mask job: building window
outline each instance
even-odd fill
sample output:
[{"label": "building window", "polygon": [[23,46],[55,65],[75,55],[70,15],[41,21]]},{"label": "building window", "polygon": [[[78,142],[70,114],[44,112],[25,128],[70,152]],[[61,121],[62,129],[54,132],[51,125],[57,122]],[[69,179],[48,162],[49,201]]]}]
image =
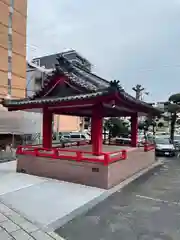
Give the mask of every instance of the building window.
[{"label": "building window", "polygon": [[10,72],[8,72],[8,79],[11,79],[12,77],[12,73]]},{"label": "building window", "polygon": [[13,13],[13,9],[14,10],[12,6],[9,6],[9,12],[12,13]]},{"label": "building window", "polygon": [[12,13],[10,11],[8,21],[8,27],[11,28],[12,28]]},{"label": "building window", "polygon": [[10,72],[11,74],[12,70],[12,62],[8,62],[8,72]]},{"label": "building window", "polygon": [[13,40],[9,39],[8,44],[8,50],[12,51],[12,41]]},{"label": "building window", "polygon": [[14,8],[14,0],[10,0],[9,12],[8,21],[8,94],[11,95],[12,79],[12,75],[11,77],[12,73],[12,20]]},{"label": "building window", "polygon": [[38,66],[40,66],[40,59],[36,59],[31,62]]},{"label": "building window", "polygon": [[[12,50],[8,49],[8,57],[12,57]],[[9,60],[8,59],[8,61],[9,61]]]},{"label": "building window", "polygon": [[8,27],[8,34],[11,35],[12,35],[12,27]]},{"label": "building window", "polygon": [[10,34],[8,34],[8,39],[11,43],[12,41],[12,35]]},{"label": "building window", "polygon": [[8,63],[11,63],[12,61],[12,60],[11,56],[8,56]]},{"label": "building window", "polygon": [[35,78],[35,83],[36,85],[40,85],[41,87],[42,83],[42,78]]}]

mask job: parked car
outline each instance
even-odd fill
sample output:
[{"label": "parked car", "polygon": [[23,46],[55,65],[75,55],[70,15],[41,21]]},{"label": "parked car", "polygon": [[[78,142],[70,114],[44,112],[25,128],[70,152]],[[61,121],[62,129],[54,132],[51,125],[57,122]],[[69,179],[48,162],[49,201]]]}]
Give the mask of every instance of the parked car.
[{"label": "parked car", "polygon": [[126,144],[130,144],[131,142],[131,138],[121,137],[116,137],[115,142],[117,144],[123,144],[121,145]]},{"label": "parked car", "polygon": [[[118,144],[123,144],[121,145],[125,144],[123,145],[130,144],[131,144],[131,136],[127,136],[129,137],[117,137],[116,140],[117,145]],[[144,146],[144,144],[145,140],[144,135],[138,135],[138,140],[137,138],[138,144],[139,147]]]},{"label": "parked car", "polygon": [[175,156],[176,152],[176,150],[173,144],[170,140],[169,138],[156,137],[155,140],[155,155],[158,156],[171,156],[171,157]]},{"label": "parked car", "polygon": [[85,140],[90,141],[90,135],[86,133],[76,132],[72,132],[68,133],[62,133],[61,136],[61,140],[68,140],[69,142],[80,141]]},{"label": "parked car", "polygon": [[180,135],[174,135],[174,145],[177,150],[180,150]]}]

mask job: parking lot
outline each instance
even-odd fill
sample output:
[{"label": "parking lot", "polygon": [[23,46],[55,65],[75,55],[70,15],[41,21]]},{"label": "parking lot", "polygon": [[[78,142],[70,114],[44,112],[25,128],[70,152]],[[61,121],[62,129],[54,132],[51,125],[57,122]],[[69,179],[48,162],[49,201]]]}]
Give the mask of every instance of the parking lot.
[{"label": "parking lot", "polygon": [[180,162],[180,158],[167,158],[163,167],[152,172],[147,175],[142,177],[129,185],[120,192],[117,192],[85,214],[78,217],[55,231],[68,240],[92,240],[90,239],[99,240],[153,240],[180,240]]}]

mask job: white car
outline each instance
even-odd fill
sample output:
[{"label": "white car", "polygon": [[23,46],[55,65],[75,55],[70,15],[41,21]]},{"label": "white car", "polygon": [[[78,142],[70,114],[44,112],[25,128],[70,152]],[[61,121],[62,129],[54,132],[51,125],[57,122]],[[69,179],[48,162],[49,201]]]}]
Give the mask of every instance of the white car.
[{"label": "white car", "polygon": [[158,156],[168,156],[172,157],[175,156],[176,152],[176,150],[174,146],[171,142],[169,138],[156,137],[155,140],[155,155]]},{"label": "white car", "polygon": [[72,142],[77,141],[85,140],[90,141],[91,139],[90,135],[86,134],[88,133],[74,132],[70,132],[72,133],[63,134],[61,137],[62,140],[67,139],[69,141],[74,141]]}]

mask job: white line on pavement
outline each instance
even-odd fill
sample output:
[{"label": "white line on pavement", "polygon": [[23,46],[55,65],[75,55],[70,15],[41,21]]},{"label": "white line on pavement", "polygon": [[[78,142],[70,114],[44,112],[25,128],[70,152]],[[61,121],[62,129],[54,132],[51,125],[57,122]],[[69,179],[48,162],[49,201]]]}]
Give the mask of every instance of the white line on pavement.
[{"label": "white line on pavement", "polygon": [[176,205],[180,206],[180,202],[176,202],[176,201],[169,202],[169,201],[156,198],[154,198],[146,196],[140,195],[136,195],[137,198],[146,199],[147,200],[151,200],[157,202],[165,203],[170,205],[174,204],[172,205]]}]

